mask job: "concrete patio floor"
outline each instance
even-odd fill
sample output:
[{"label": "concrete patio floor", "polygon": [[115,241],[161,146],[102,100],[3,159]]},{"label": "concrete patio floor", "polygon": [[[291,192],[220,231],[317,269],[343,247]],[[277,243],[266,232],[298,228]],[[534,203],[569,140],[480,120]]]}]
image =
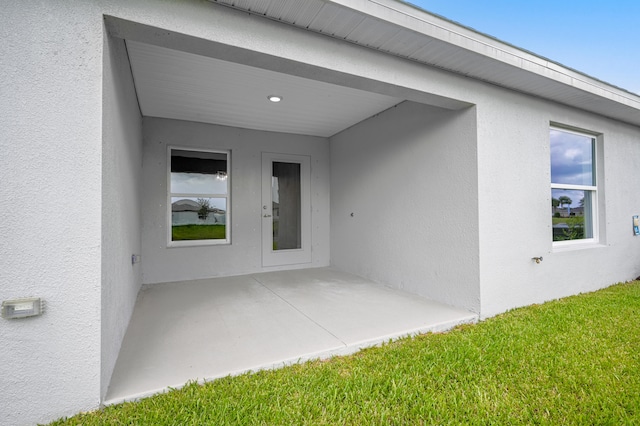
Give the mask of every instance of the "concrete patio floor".
[{"label": "concrete patio floor", "polygon": [[328,268],[319,268],[161,284],[146,287],[141,291],[114,370],[105,403],[107,405],[140,398],[164,391],[169,387],[180,387],[190,380],[207,380],[254,370],[280,367],[304,360],[348,354],[396,338],[420,333],[444,331],[460,324],[478,321],[476,314],[427,300],[411,294],[381,286],[365,279]]}]

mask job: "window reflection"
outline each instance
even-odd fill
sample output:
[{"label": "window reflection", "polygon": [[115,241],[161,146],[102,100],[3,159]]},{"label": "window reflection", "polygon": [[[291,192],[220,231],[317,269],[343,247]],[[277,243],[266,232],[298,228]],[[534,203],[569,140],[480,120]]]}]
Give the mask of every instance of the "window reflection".
[{"label": "window reflection", "polygon": [[551,146],[551,182],[558,184],[584,185],[595,186],[594,161],[593,163],[595,146],[593,137],[566,132],[552,129],[550,132]]},{"label": "window reflection", "polygon": [[272,171],[273,231],[273,250],[280,250],[301,249],[301,168],[299,163],[274,162]]},{"label": "window reflection", "polygon": [[551,190],[551,201],[553,242],[573,240],[592,239],[595,233],[595,206],[596,194],[595,151],[596,144],[593,136],[557,129],[550,129]]},{"label": "window reflection", "polygon": [[227,153],[217,152],[207,152],[171,149],[171,162],[170,185],[171,225],[171,241],[186,241],[209,240],[228,241],[228,199],[229,187],[227,169]]}]

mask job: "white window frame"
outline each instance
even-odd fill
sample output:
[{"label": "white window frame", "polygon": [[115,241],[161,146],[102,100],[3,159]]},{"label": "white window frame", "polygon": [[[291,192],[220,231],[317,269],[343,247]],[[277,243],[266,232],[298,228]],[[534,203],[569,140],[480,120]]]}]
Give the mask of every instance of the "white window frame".
[{"label": "white window frame", "polygon": [[[168,248],[177,247],[207,246],[218,245],[231,245],[231,212],[231,151],[222,149],[208,149],[178,146],[171,145],[167,147],[167,219],[166,223],[167,231],[166,235]],[[174,193],[171,189],[171,163],[173,150],[222,154],[226,154],[227,168],[227,194],[209,193]],[[226,198],[225,239],[188,240],[180,241],[172,241],[172,197],[207,198]]]},{"label": "white window frame", "polygon": [[[600,181],[599,170],[599,159],[600,154],[598,136],[594,133],[585,131],[577,130],[559,125],[551,125],[550,130],[573,134],[584,137],[590,138],[592,142],[592,163],[593,185],[582,185],[551,183],[550,186],[551,190],[556,189],[588,191],[591,192],[591,203],[590,207],[591,223],[591,238],[587,238],[559,241],[552,241],[553,249],[564,249],[579,248],[582,246],[598,244],[600,240],[599,232],[600,226],[598,207],[599,203],[598,190],[598,182]],[[585,218],[588,213],[584,212]],[[585,219],[585,228],[586,226],[586,217]]]}]

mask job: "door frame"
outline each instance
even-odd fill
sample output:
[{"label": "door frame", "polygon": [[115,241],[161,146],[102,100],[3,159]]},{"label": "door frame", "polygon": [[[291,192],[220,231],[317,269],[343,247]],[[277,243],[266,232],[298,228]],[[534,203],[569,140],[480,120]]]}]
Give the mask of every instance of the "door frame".
[{"label": "door frame", "polygon": [[[277,266],[308,263],[312,262],[311,249],[311,165],[310,156],[262,152],[262,202],[260,210],[262,218],[262,266]],[[273,211],[272,188],[273,162],[300,163],[301,211],[301,248],[288,250],[273,250]]]}]

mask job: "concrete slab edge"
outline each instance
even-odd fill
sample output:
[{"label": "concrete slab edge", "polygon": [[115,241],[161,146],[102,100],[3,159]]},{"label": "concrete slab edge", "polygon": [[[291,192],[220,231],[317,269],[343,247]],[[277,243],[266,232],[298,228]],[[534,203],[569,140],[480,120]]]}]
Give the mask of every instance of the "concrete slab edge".
[{"label": "concrete slab edge", "polygon": [[462,318],[438,323],[390,334],[372,339],[364,340],[340,346],[287,359],[273,363],[267,363],[244,369],[234,371],[224,374],[210,376],[200,379],[195,379],[172,386],[168,386],[135,394],[129,396],[110,399],[103,402],[101,406],[108,406],[120,404],[126,402],[133,402],[159,394],[182,388],[189,383],[195,382],[199,384],[203,384],[220,378],[238,376],[249,372],[253,373],[265,370],[272,370],[313,360],[323,360],[338,356],[344,356],[353,354],[363,349],[378,346],[388,342],[398,340],[402,338],[416,336],[421,334],[445,332],[459,325],[477,323],[479,319],[478,314],[471,314]]}]

